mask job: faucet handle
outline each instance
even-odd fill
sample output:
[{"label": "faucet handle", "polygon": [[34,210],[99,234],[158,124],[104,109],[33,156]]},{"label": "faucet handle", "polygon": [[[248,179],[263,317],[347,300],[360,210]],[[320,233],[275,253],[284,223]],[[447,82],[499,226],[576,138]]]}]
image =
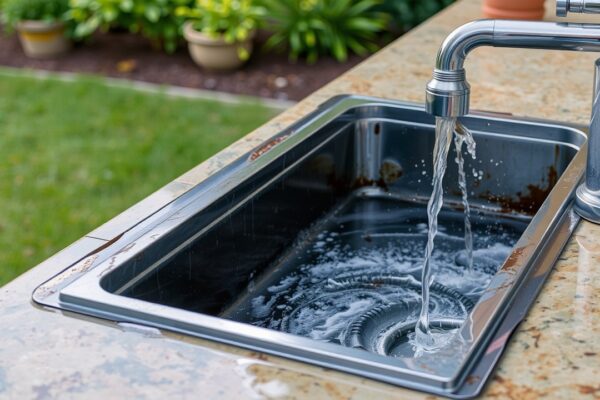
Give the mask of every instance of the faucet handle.
[{"label": "faucet handle", "polygon": [[600,0],[556,0],[556,15],[560,17],[566,17],[568,13],[574,13],[595,14],[600,13]]}]

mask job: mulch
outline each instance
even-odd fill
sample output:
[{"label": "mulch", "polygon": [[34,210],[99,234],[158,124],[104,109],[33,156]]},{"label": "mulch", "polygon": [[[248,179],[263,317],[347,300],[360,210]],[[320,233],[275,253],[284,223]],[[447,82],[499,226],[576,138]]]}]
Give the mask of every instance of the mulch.
[{"label": "mulch", "polygon": [[67,54],[53,60],[36,60],[28,58],[24,55],[15,35],[11,36],[0,34],[0,65],[12,67],[91,74],[163,84],[285,100],[300,100],[335,78],[361,61],[363,57],[351,56],[347,62],[339,63],[333,59],[324,57],[311,66],[302,61],[290,62],[285,54],[267,53],[260,50],[260,43],[264,38],[259,38],[259,46],[245,67],[238,71],[227,73],[217,73],[205,71],[194,64],[183,45],[175,54],[167,54],[155,48],[144,38],[125,32],[97,33],[89,42],[77,45]]}]

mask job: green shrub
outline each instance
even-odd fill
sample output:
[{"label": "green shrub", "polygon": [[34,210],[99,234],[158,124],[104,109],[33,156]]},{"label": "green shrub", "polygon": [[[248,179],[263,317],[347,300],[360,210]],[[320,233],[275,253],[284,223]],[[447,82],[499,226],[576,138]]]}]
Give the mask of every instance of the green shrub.
[{"label": "green shrub", "polygon": [[81,39],[86,38],[99,29],[122,28],[134,33],[140,33],[162,47],[168,52],[172,52],[176,49],[181,37],[181,29],[183,22],[183,18],[176,15],[175,10],[179,7],[191,5],[192,0],[70,0],[70,9],[67,16],[75,24],[74,37]]},{"label": "green shrub", "polygon": [[52,21],[62,20],[68,8],[68,0],[0,0],[2,3],[2,21],[8,29],[13,29],[18,22],[25,20]]},{"label": "green shrub", "polygon": [[[176,10],[176,14],[192,21],[194,29],[204,33],[213,38],[223,37],[227,43],[244,42],[261,24],[266,12],[265,8],[256,5],[254,0],[197,0],[193,7],[180,7]],[[239,47],[238,49],[240,58],[243,60],[247,59],[249,55],[245,48]]]},{"label": "green shrub", "polygon": [[269,12],[270,28],[274,33],[266,44],[266,48],[281,47],[288,48],[291,59],[295,60],[299,57],[305,56],[309,62],[315,62],[320,55],[332,55],[339,61],[345,61],[350,51],[363,56],[378,49],[375,43],[378,33],[384,30],[387,24],[387,17],[384,13],[376,11],[375,7],[380,4],[380,0],[262,0]]},{"label": "green shrub", "polygon": [[385,0],[384,4],[380,8],[383,12],[388,13],[391,17],[393,25],[402,32],[407,31],[419,24],[455,1],[456,0]]}]

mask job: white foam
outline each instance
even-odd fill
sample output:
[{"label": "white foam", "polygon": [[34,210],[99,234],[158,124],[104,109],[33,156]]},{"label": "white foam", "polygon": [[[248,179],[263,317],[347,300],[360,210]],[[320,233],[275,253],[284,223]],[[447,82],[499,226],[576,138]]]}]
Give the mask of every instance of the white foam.
[{"label": "white foam", "polygon": [[296,276],[291,275],[291,276],[284,277],[277,285],[270,286],[267,290],[271,293],[279,293],[284,292],[287,290],[300,279]]},{"label": "white foam", "polygon": [[340,335],[348,326],[348,321],[352,320],[357,316],[371,309],[375,306],[376,300],[372,299],[365,299],[355,301],[343,306],[336,310],[332,310],[332,312],[325,316],[321,316],[319,324],[313,326],[312,330],[309,334],[310,337],[317,340],[323,340],[340,339]]},{"label": "white foam", "polygon": [[266,298],[262,295],[258,296],[251,301],[252,305],[252,313],[253,317],[258,318],[264,318],[268,316],[271,312],[274,304],[278,297],[273,296],[270,300],[265,302]]}]

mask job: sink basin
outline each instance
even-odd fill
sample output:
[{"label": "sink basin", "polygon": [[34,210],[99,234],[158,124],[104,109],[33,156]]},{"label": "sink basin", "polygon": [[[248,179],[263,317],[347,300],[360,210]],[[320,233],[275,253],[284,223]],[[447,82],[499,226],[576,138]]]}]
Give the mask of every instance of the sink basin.
[{"label": "sink basin", "polygon": [[451,155],[445,181],[446,195],[440,221],[432,289],[432,325],[457,331],[453,344],[438,352],[415,355],[409,340],[420,302],[420,264],[426,237],[426,203],[431,191],[434,121],[420,105],[354,96],[340,96],[325,103],[314,112],[227,167],[134,227],[95,255],[94,267],[53,279],[53,291],[46,282],[33,295],[39,304],[120,322],[135,323],[183,333],[303,361],[418,390],[456,398],[474,397],[482,390],[511,335],[529,308],[579,220],[571,210],[574,191],[582,176],[585,160],[585,134],[581,127],[481,113],[462,119],[477,140],[477,159],[466,158],[475,243],[475,271],[468,272],[464,263],[463,214],[457,182],[457,168]]}]

